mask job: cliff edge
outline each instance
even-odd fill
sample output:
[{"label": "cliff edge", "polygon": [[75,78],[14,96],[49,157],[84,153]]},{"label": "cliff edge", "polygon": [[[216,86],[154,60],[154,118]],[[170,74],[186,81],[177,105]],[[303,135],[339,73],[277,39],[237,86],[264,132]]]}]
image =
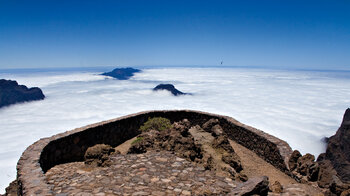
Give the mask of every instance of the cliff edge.
[{"label": "cliff edge", "polygon": [[345,112],[343,118],[343,120],[340,127],[337,131],[335,135],[329,138],[329,139],[325,156],[326,159],[330,160],[333,166],[341,180],[346,182],[350,182],[350,108],[348,108]]}]

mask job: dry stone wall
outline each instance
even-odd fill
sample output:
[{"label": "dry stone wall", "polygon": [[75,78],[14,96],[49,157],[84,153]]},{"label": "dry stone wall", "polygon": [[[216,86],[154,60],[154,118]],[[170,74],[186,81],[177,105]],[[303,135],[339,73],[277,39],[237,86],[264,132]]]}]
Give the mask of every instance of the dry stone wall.
[{"label": "dry stone wall", "polygon": [[87,148],[101,143],[108,144],[114,147],[139,134],[139,127],[151,117],[164,117],[169,119],[173,122],[179,121],[185,118],[189,119],[192,124],[202,124],[212,118],[219,119],[220,123],[224,130],[230,138],[251,150],[271,164],[282,171],[288,173],[287,162],[292,151],[287,143],[275,137],[256,129],[241,123],[230,117],[207,113],[198,111],[184,110],[173,110],[169,111],[146,111],[90,125],[62,133],[48,138],[44,138],[29,146],[23,153],[17,165],[17,179],[19,186],[19,193],[22,195],[53,195],[52,188],[46,183],[45,172],[56,165],[76,161],[83,161],[84,154]]}]

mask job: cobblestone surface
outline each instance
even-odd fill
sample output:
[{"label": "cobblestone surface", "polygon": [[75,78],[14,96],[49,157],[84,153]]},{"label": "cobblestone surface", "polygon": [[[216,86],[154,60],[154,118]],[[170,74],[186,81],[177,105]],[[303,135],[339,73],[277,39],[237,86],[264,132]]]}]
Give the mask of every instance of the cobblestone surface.
[{"label": "cobblestone surface", "polygon": [[216,193],[219,195],[226,195],[237,186],[237,182],[233,181],[229,178],[216,176],[214,172],[206,170],[202,167],[199,167],[190,162],[176,156],[170,152],[164,151],[158,152],[153,151],[143,154],[127,154],[129,155],[114,154],[110,157],[113,163],[110,167],[100,167],[92,168],[85,166],[83,162],[68,163],[56,166],[48,171],[46,175],[48,182],[57,196],[80,195],[88,196],[93,195],[99,196],[110,195],[155,195],[159,196],[164,195],[202,195],[205,193]]}]

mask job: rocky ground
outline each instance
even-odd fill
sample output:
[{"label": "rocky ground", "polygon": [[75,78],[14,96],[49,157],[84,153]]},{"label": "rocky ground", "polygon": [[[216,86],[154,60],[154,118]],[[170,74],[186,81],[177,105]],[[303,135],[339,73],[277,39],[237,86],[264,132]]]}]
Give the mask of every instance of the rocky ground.
[{"label": "rocky ground", "polygon": [[238,183],[229,178],[216,176],[214,172],[195,165],[189,161],[178,157],[168,151],[151,151],[143,154],[129,154],[125,155],[119,154],[114,154],[109,157],[112,163],[109,167],[90,167],[81,162],[72,163],[60,165],[53,168],[46,173],[49,182],[54,188],[54,192],[60,196],[69,195],[163,195],[189,195],[193,194],[200,195],[209,192],[223,195],[232,192]]}]

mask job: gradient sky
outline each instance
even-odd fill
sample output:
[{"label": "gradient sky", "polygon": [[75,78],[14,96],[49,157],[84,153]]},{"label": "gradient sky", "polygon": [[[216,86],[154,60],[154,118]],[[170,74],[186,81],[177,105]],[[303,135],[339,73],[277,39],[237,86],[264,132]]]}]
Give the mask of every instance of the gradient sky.
[{"label": "gradient sky", "polygon": [[262,1],[258,0],[232,1],[216,0],[210,1],[206,0],[194,1],[176,0],[172,1],[162,0],[157,1],[153,0],[101,0],[97,1],[27,0],[20,1],[12,0],[0,0],[0,68],[80,67],[91,66],[103,66],[118,65],[122,66],[145,65],[219,65],[222,59],[225,65],[238,66],[268,66],[282,68],[323,69],[335,69],[350,70],[350,1],[296,0]]}]

